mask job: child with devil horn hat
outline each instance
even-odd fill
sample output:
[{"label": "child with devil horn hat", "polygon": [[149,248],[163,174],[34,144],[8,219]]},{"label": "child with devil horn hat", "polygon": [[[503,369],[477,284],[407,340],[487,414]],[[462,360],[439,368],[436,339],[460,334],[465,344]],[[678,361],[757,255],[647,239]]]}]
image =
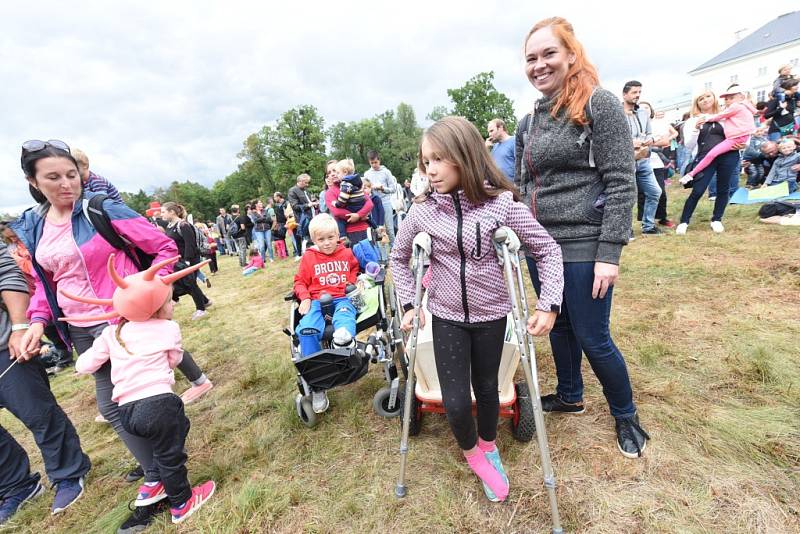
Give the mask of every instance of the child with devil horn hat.
[{"label": "child with devil horn hat", "polygon": [[215,482],[208,481],[192,488],[188,480],[184,447],[190,426],[181,398],[171,392],[174,381],[173,369],[180,363],[183,353],[180,328],[173,318],[172,283],[205,265],[206,261],[165,276],[155,274],[163,267],[178,261],[178,256],[153,265],[145,271],[122,278],[115,270],[113,253],[108,260],[108,272],[117,287],[111,299],[96,299],[72,295],[62,291],[63,295],[76,301],[113,307],[113,311],[96,317],[66,317],[59,320],[81,321],[120,318],[118,323],[107,327],[88,350],[80,355],[75,365],[77,373],[91,374],[111,359],[111,379],[114,385],[112,399],[119,404],[121,422],[126,431],[151,441],[153,448],[153,468],[147,472],[135,502],[136,507],[148,506],[169,498],[173,523],[180,523],[202,506],[215,490]]}]

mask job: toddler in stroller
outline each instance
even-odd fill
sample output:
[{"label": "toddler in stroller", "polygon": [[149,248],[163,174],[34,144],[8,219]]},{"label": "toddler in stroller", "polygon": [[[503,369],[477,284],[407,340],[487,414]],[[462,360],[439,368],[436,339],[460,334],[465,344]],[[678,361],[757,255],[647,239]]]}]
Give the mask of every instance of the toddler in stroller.
[{"label": "toddler in stroller", "polygon": [[[387,385],[376,392],[373,398],[373,410],[381,417],[395,417],[399,415],[400,368],[405,371],[402,340],[391,283],[384,280],[385,272],[376,262],[378,255],[367,240],[356,244],[352,250],[339,244],[336,223],[329,214],[319,214],[310,222],[310,232],[315,244],[303,256],[296,276],[293,292],[285,298],[291,302],[288,328],[283,331],[290,337],[292,360],[297,370],[298,393],[294,401],[298,416],[307,427],[316,426],[317,414],[326,410],[329,404],[326,391],[334,387],[353,383],[365,375],[370,362],[381,365]],[[374,328],[365,341],[355,340],[355,334]]]},{"label": "toddler in stroller", "polygon": [[[349,297],[345,295],[347,284],[356,284],[359,268],[358,261],[350,250],[339,242],[339,232],[335,220],[327,214],[321,214],[310,221],[309,232],[315,245],[304,254],[294,279],[294,293],[300,301],[298,311],[303,316],[298,325],[296,331],[299,338],[301,355],[307,357],[320,351],[322,338],[325,328],[325,320],[320,301],[322,296],[327,300],[332,299],[333,345],[336,349],[352,345],[356,330],[356,310]],[[314,413],[324,412],[328,407],[328,399],[324,390],[313,391],[312,400]]]}]

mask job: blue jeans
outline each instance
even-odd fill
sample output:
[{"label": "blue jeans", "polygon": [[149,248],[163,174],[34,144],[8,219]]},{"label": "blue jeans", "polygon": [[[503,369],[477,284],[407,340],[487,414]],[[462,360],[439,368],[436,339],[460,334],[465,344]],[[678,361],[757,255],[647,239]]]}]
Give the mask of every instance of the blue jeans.
[{"label": "blue jeans", "polygon": [[684,169],[688,164],[691,160],[691,151],[682,144],[678,144],[676,152],[677,153],[676,166],[679,174],[684,175]]},{"label": "blue jeans", "polygon": [[698,203],[709,184],[712,177],[716,174],[718,185],[722,189],[717,194],[711,221],[721,221],[726,207],[729,201],[730,183],[739,174],[736,174],[739,168],[739,154],[735,151],[731,151],[719,156],[692,181],[692,191],[686,201],[679,222],[688,224]]},{"label": "blue jeans", "polygon": [[[319,300],[312,300],[309,312],[303,316],[297,326],[296,331],[299,337],[301,353],[304,357],[309,356],[321,350],[321,341],[324,331],[325,323]],[[333,329],[345,328],[352,336],[356,336],[356,310],[348,297],[340,297],[333,299],[334,312],[332,318]]]},{"label": "blue jeans", "polygon": [[308,239],[309,235],[308,227],[310,223],[311,217],[311,213],[302,213],[298,221],[298,225],[294,232],[295,256],[301,257],[302,253],[302,245],[303,241]]},{"label": "blue jeans", "polygon": [[662,191],[658,184],[654,173],[650,164],[649,159],[643,159],[636,162],[636,177],[637,187],[644,193],[645,199],[642,217],[642,230],[652,230],[655,226],[655,214]]},{"label": "blue jeans", "polygon": [[[611,338],[609,326],[613,287],[609,289],[604,299],[593,299],[591,293],[594,280],[594,262],[564,263],[564,296],[561,311],[549,336],[555,364],[558,381],[556,392],[563,401],[573,404],[582,401],[584,389],[581,370],[582,357],[584,353],[600,383],[610,408],[611,415],[616,418],[630,417],[636,412],[629,375],[623,356]],[[534,287],[538,296],[541,286],[535,262],[530,258],[526,258]]]},{"label": "blue jeans", "polygon": [[253,239],[255,243],[263,261],[267,261],[266,253],[268,253],[270,260],[274,260],[274,256],[272,248],[272,239],[271,230],[259,231],[253,230]]},{"label": "blue jeans", "polygon": [[780,132],[769,132],[767,136],[769,141],[777,142],[780,141],[780,140],[782,136]]},{"label": "blue jeans", "polygon": [[390,196],[387,195],[381,199],[384,210],[385,217],[384,220],[384,224],[389,240],[389,248],[393,245],[396,233],[395,229],[394,212]]},{"label": "blue jeans", "polygon": [[[738,190],[739,184],[739,177],[741,173],[741,162],[739,162],[736,170],[731,178],[729,186],[729,199]],[[709,197],[717,197],[717,183],[716,172],[712,177],[708,187]]]}]

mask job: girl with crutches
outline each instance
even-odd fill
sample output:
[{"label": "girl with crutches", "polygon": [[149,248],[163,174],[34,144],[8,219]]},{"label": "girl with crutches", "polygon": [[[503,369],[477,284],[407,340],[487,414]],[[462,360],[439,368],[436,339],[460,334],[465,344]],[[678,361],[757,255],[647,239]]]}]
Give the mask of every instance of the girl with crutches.
[{"label": "girl with crutches", "polygon": [[[550,331],[560,308],[563,289],[563,269],[559,247],[518,199],[518,193],[492,160],[477,129],[461,117],[447,117],[438,121],[424,133],[419,154],[419,168],[430,178],[431,192],[416,199],[397,235],[391,255],[391,268],[404,314],[401,327],[408,332],[416,315],[414,308],[415,282],[409,266],[415,235],[423,231],[431,235],[430,276],[428,282],[428,308],[432,315],[435,360],[448,422],[469,466],[483,483],[487,498],[493,501],[504,501],[510,486],[495,443],[499,407],[498,373],[506,327],[506,318],[511,306],[492,241],[493,231],[502,225],[512,228],[536,259],[543,291],[528,325],[533,335],[545,335]],[[478,427],[473,423],[470,384],[476,397]],[[425,314],[419,309],[419,327],[425,328]]]}]

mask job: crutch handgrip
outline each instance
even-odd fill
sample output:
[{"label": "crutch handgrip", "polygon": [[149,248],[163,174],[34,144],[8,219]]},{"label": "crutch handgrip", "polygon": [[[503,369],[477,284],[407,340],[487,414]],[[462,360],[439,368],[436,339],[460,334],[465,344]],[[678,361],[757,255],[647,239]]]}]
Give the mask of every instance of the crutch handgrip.
[{"label": "crutch handgrip", "polygon": [[413,247],[419,247],[425,251],[426,255],[430,256],[431,252],[431,238],[429,234],[425,232],[419,232],[415,237],[413,241]]},{"label": "crutch handgrip", "polygon": [[494,231],[493,238],[496,247],[506,244],[510,253],[514,254],[518,253],[521,248],[521,243],[519,238],[511,228],[505,226],[501,226]]}]

